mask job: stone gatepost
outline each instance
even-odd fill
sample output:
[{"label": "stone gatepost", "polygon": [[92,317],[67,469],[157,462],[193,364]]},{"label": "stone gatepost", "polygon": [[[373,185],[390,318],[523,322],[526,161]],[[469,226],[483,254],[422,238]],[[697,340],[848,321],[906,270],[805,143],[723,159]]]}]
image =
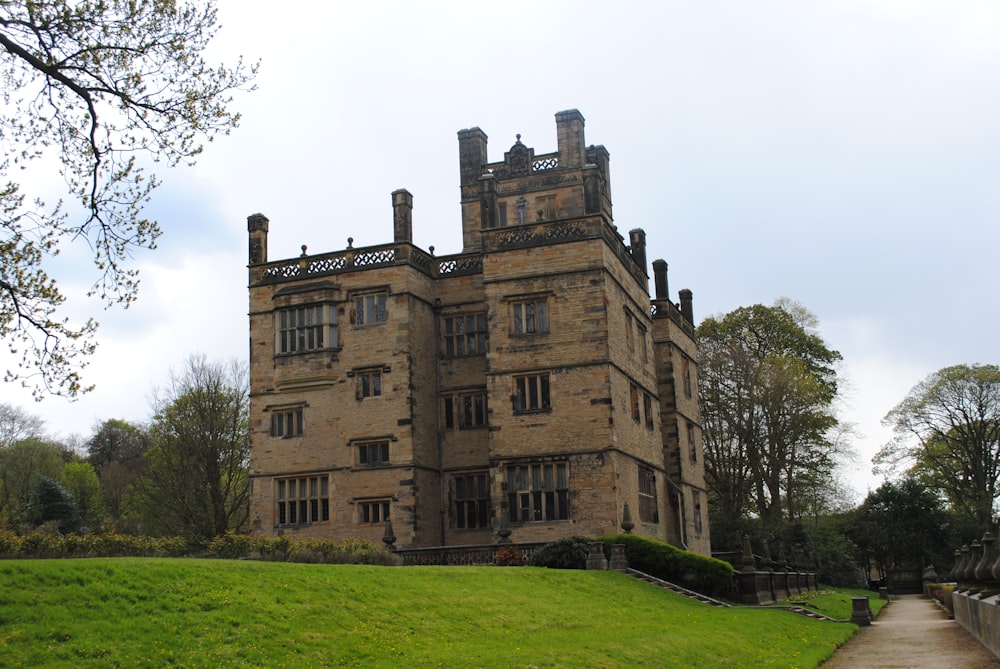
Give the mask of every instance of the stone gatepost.
[{"label": "stone gatepost", "polygon": [[868,596],[862,596],[860,597],[852,597],[852,611],[850,621],[860,626],[866,626],[871,624],[872,619]]},{"label": "stone gatepost", "polygon": [[586,563],[586,570],[608,570],[608,561],[604,554],[603,548],[603,544],[599,542],[592,542],[589,547],[589,552]]},{"label": "stone gatepost", "polygon": [[613,544],[608,569],[624,572],[628,569],[628,564],[625,552],[625,544]]}]

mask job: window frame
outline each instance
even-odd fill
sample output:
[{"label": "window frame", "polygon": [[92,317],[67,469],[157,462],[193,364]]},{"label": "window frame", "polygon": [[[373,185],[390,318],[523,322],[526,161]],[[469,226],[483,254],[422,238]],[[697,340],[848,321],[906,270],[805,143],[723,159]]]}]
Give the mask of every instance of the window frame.
[{"label": "window frame", "polygon": [[354,305],[353,318],[353,325],[357,327],[364,327],[375,326],[387,322],[388,302],[388,290],[383,289],[356,293],[351,296]]},{"label": "window frame", "polygon": [[314,475],[310,476],[284,477],[274,479],[275,525],[280,526],[296,526],[309,525],[320,522],[329,522],[331,517],[329,476],[325,475]]},{"label": "window frame", "polygon": [[511,300],[510,304],[511,312],[511,336],[518,337],[529,337],[542,334],[547,334],[550,330],[550,317],[547,297],[535,297]]},{"label": "window frame", "polygon": [[390,466],[391,462],[390,441],[386,439],[354,443],[357,467],[370,468]]},{"label": "window frame", "polygon": [[282,356],[295,355],[339,349],[339,332],[337,324],[337,308],[335,304],[325,302],[286,306],[274,309],[274,345],[275,355]]},{"label": "window frame", "polygon": [[534,462],[507,465],[505,483],[508,519],[510,523],[553,522],[571,520],[569,485],[570,474],[568,461]]},{"label": "window frame", "polygon": [[656,485],[656,475],[653,469],[644,465],[638,465],[638,480],[639,518],[641,522],[659,524],[658,492]]},{"label": "window frame", "polygon": [[475,312],[442,317],[441,335],[442,339],[442,355],[447,358],[473,357],[486,354],[489,340],[488,331],[487,317],[485,312]]},{"label": "window frame", "polygon": [[485,389],[468,392],[460,392],[445,394],[443,398],[443,424],[446,429],[452,430],[456,429],[461,430],[488,428],[489,422],[489,414],[488,395]]},{"label": "window frame", "polygon": [[524,414],[548,412],[552,410],[550,374],[546,372],[542,373],[518,375],[514,379],[514,391],[513,396],[514,414]]},{"label": "window frame", "polygon": [[360,500],[356,502],[357,508],[357,524],[361,526],[374,526],[382,524],[387,520],[391,518],[391,500],[388,498],[372,499]]},{"label": "window frame", "polygon": [[491,528],[491,513],[489,476],[488,472],[471,472],[453,475],[451,481],[452,500],[451,507],[451,517],[453,530],[478,530]]},{"label": "window frame", "polygon": [[303,436],[304,432],[304,413],[302,405],[297,407],[289,407],[274,409],[270,410],[271,420],[269,435],[272,437],[284,439],[299,437]]},{"label": "window frame", "polygon": [[381,367],[370,367],[352,370],[352,373],[356,380],[355,396],[357,400],[364,400],[383,396],[383,374],[386,368]]}]

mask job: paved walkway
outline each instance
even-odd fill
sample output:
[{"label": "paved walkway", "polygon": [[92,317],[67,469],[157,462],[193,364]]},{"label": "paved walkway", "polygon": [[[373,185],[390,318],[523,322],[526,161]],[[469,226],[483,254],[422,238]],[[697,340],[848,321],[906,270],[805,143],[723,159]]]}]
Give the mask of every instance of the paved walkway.
[{"label": "paved walkway", "polygon": [[919,595],[904,595],[896,597],[882,610],[872,625],[861,628],[857,635],[835,653],[831,660],[821,665],[821,669],[896,668],[919,669],[1000,669],[1000,660],[984,647],[958,624],[937,607],[936,603]]}]

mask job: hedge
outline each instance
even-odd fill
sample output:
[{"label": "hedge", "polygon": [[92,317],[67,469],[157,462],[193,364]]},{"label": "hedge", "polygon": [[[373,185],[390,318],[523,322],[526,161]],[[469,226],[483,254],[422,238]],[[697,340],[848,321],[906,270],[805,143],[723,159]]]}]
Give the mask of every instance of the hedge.
[{"label": "hedge", "polygon": [[631,534],[603,535],[597,539],[608,547],[614,544],[624,544],[627,561],[630,567],[703,594],[720,597],[731,597],[733,593],[733,568],[729,563],[681,549],[666,543]]}]

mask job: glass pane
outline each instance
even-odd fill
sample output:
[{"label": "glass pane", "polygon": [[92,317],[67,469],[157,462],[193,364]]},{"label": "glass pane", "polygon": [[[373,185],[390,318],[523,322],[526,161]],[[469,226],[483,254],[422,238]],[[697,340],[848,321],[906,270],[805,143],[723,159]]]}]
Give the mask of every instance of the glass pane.
[{"label": "glass pane", "polygon": [[541,407],[546,408],[550,407],[549,386],[549,379],[548,375],[543,375],[539,377],[541,389]]},{"label": "glass pane", "polygon": [[379,373],[372,374],[372,394],[376,396],[381,395],[381,378]]},{"label": "glass pane", "polygon": [[356,315],[356,324],[361,325],[365,324],[364,303],[364,298],[358,297],[360,298],[356,298],[356,303],[355,307]]},{"label": "glass pane", "polygon": [[386,312],[387,308],[386,302],[387,298],[385,294],[379,294],[378,297],[378,321],[383,322],[386,320],[387,316]]},{"label": "glass pane", "polygon": [[525,333],[532,333],[536,332],[535,323],[535,315],[534,304],[529,303],[529,304],[524,305],[525,313]]},{"label": "glass pane", "polygon": [[514,334],[523,334],[522,313],[522,305],[517,304],[513,306],[514,322]]},{"label": "glass pane", "polygon": [[544,301],[537,304],[537,316],[538,332],[548,332],[548,326],[547,305]]},{"label": "glass pane", "polygon": [[285,500],[285,493],[286,481],[278,481],[278,500]]},{"label": "glass pane", "polygon": [[527,408],[531,409],[535,409],[539,408],[538,386],[537,381],[538,377],[531,377],[527,379],[528,393],[528,397]]}]

